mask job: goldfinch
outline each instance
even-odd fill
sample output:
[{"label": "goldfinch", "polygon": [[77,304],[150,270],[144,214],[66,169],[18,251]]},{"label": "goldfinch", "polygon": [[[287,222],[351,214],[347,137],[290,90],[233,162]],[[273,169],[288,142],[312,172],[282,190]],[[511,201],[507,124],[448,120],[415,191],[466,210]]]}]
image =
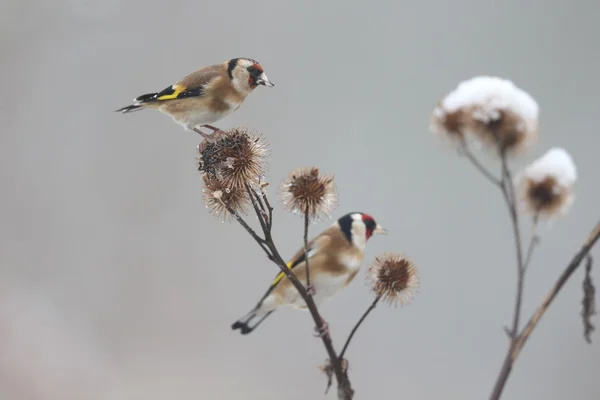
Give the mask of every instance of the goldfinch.
[{"label": "goldfinch", "polygon": [[265,73],[262,66],[255,60],[246,58],[234,58],[223,63],[205,67],[192,73],[181,80],[159,92],[149,93],[136,97],[133,104],[116,110],[116,112],[128,113],[148,108],[153,108],[171,116],[175,122],[181,125],[187,130],[192,130],[206,137],[210,136],[198,129],[199,126],[208,128],[216,132],[220,129],[209,125],[223,118],[239,108],[249,94],[259,85],[274,86]]},{"label": "goldfinch", "polygon": [[[310,290],[313,294],[313,299],[318,307],[348,285],[358,273],[364,258],[364,249],[369,238],[375,234],[387,234],[386,230],[376,223],[370,215],[358,212],[353,212],[343,216],[330,227],[309,242],[308,247]],[[251,332],[280,306],[289,305],[298,309],[307,309],[302,298],[290,281],[281,271],[256,306],[248,313],[231,325],[233,330],[239,329],[242,334],[247,334]],[[296,274],[301,283],[306,283],[306,267],[304,245],[286,265]]]}]

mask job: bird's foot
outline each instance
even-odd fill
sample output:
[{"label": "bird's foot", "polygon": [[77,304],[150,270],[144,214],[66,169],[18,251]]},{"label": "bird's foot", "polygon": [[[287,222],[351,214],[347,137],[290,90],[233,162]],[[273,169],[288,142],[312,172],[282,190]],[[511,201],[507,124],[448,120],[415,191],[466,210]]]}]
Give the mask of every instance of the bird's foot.
[{"label": "bird's foot", "polygon": [[321,328],[315,327],[315,332],[314,336],[317,337],[329,336],[330,331],[329,330],[329,324],[323,319],[321,319],[322,323],[322,324]]},{"label": "bird's foot", "polygon": [[217,140],[222,137],[225,133],[225,132],[211,125],[202,125],[201,128],[207,128],[213,130],[212,134],[208,134],[196,127],[191,127],[192,130],[198,133],[206,140]]},{"label": "bird's foot", "polygon": [[199,134],[205,139],[210,139],[212,135],[210,135],[204,132],[198,128],[191,126],[190,125],[189,129]]},{"label": "bird's foot", "polygon": [[213,132],[216,132],[221,131],[220,129],[215,127],[211,125],[205,124],[207,125],[202,125],[202,127],[205,127],[209,129],[213,130]]},{"label": "bird's foot", "polygon": [[316,292],[315,288],[311,285],[310,284],[306,286],[306,291],[309,295],[313,296],[317,293]]}]

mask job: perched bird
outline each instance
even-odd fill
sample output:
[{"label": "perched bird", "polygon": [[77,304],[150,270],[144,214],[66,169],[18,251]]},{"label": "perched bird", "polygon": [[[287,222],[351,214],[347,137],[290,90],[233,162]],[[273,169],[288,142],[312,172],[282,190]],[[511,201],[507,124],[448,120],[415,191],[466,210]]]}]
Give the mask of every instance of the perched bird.
[{"label": "perched bird", "polygon": [[139,96],[134,99],[134,104],[116,110],[117,112],[128,113],[147,108],[154,108],[172,117],[175,121],[186,129],[195,131],[205,137],[209,136],[196,127],[206,127],[216,132],[220,129],[209,125],[223,118],[239,108],[249,94],[259,85],[273,87],[274,85],[268,78],[260,64],[256,60],[245,58],[234,58],[223,63],[205,67],[192,73],[181,80],[159,92],[150,93]]},{"label": "perched bird", "polygon": [[[388,233],[369,214],[357,212],[344,215],[331,226],[308,243],[308,261],[310,285],[309,289],[313,294],[313,298],[317,306],[323,303],[349,284],[354,278],[360,269],[364,256],[364,251],[366,243],[373,234],[383,234]],[[291,282],[281,271],[256,306],[248,313],[232,325],[233,330],[239,329],[243,335],[251,332],[279,306],[290,305],[298,309],[307,309],[306,305],[300,295]],[[306,273],[305,250],[303,246],[287,264],[301,282],[306,284]]]}]

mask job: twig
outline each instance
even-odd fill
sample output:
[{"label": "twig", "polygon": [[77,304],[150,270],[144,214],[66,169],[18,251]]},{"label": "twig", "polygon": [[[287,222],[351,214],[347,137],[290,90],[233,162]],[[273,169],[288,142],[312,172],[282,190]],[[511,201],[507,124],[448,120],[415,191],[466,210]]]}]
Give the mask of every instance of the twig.
[{"label": "twig", "polygon": [[365,312],[356,324],[350,333],[348,337],[342,350],[339,355],[339,358],[342,359],[354,335],[360,326],[372,310],[376,307],[378,303],[381,298],[382,297],[378,295],[370,306]]},{"label": "twig", "polygon": [[[326,332],[320,336],[330,359],[338,384],[338,399],[343,400],[352,400],[354,393],[346,370],[344,370],[343,365],[335,350],[330,334],[324,330],[324,322],[312,297],[298,279],[295,274],[287,265],[279,253],[273,240],[271,231],[272,223],[272,208],[268,201],[266,194],[262,197],[269,212],[269,224],[264,224],[260,216],[260,211],[254,200],[251,193],[249,193],[251,197],[255,211],[261,222],[261,227],[265,237],[261,239],[244,220],[241,216],[224,203],[224,205],[227,209],[234,217],[250,234],[266,253],[269,259],[275,263],[289,280],[296,289],[305,302],[310,313],[319,332]],[[253,190],[246,188],[250,192]]]},{"label": "twig", "polygon": [[598,222],[580,249],[574,256],[531,318],[529,320],[519,335],[515,337],[513,343],[501,370],[495,386],[490,398],[490,400],[495,400],[499,399],[511,372],[514,364],[526,342],[542,317],[545,313],[566,282],[572,275],[595,244],[600,237],[600,222]]},{"label": "twig", "polygon": [[258,205],[256,197],[257,197],[255,192],[250,187],[247,182],[246,184],[245,182],[245,187],[248,195],[251,201],[251,203],[254,209],[262,229],[264,232],[267,228],[266,222],[265,220],[262,212]]},{"label": "twig", "polygon": [[486,169],[476,157],[474,154],[472,154],[465,141],[464,138],[461,142],[461,147],[460,149],[472,164],[472,165],[476,167],[483,176],[496,186],[501,187],[501,180],[499,179]]},{"label": "twig", "polygon": [[532,231],[530,241],[527,249],[525,258],[524,263],[524,271],[526,272],[531,260],[535,246],[539,243],[539,238],[537,235],[537,227],[539,219],[539,214],[535,214],[533,218]]},{"label": "twig", "polygon": [[[309,222],[308,207],[307,207],[304,214],[304,250],[306,269],[306,289],[310,288],[309,264],[308,253],[308,230]],[[311,294],[310,291],[309,294]]]},{"label": "twig", "polygon": [[[510,330],[510,344],[497,381],[496,386],[498,386],[506,366],[511,364],[511,356],[517,344],[524,286],[525,270],[525,264],[523,258],[518,216],[516,208],[516,199],[514,195],[514,188],[511,174],[507,166],[506,153],[503,149],[500,153],[502,166],[501,190],[508,208],[512,226],[517,258],[517,285],[512,326]],[[498,395],[499,398],[502,387]]]}]

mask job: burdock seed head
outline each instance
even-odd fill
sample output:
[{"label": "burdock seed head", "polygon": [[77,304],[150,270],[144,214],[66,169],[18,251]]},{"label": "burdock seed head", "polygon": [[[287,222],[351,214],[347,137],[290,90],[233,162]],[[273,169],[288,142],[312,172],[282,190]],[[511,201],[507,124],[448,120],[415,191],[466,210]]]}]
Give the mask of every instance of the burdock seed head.
[{"label": "burdock seed head", "polygon": [[563,148],[552,148],[545,154],[527,166],[516,176],[515,181],[520,208],[525,212],[539,217],[550,218],[567,213],[574,200],[574,187],[577,177],[577,170],[571,157]]},{"label": "burdock seed head", "polygon": [[416,292],[420,285],[420,281],[417,269],[412,262],[401,253],[385,253],[383,256],[377,257],[373,263],[369,268],[367,276],[367,280],[370,284],[372,291],[384,301],[391,305],[400,303],[401,305],[410,304]]},{"label": "burdock seed head", "polygon": [[431,115],[430,130],[438,136],[453,140],[457,144],[461,145],[472,139],[501,154],[517,153],[527,149],[537,139],[538,129],[539,108],[536,101],[526,92],[516,86],[509,80],[488,76],[478,76],[460,83],[455,90],[446,95],[438,104]]},{"label": "burdock seed head", "polygon": [[297,169],[291,172],[288,177],[284,180],[280,186],[280,198],[283,205],[287,210],[295,213],[300,212],[302,215],[307,214],[312,221],[316,221],[325,218],[330,218],[332,213],[338,204],[338,199],[335,182],[332,176],[319,175],[319,168],[310,167],[312,168]]},{"label": "burdock seed head", "polygon": [[223,181],[218,179],[209,177],[206,173],[203,177],[204,184],[203,195],[206,206],[212,215],[224,221],[230,220],[233,216],[228,209],[238,214],[245,214],[250,201],[248,194],[245,188],[225,185]]},{"label": "burdock seed head", "polygon": [[198,165],[198,170],[204,173],[211,179],[220,179],[227,188],[238,187],[244,188],[245,184],[257,182],[266,171],[266,160],[269,152],[268,145],[261,136],[251,133],[246,128],[236,128],[226,131],[219,131],[213,135],[219,135],[212,139],[205,140],[197,147],[200,154]]}]

